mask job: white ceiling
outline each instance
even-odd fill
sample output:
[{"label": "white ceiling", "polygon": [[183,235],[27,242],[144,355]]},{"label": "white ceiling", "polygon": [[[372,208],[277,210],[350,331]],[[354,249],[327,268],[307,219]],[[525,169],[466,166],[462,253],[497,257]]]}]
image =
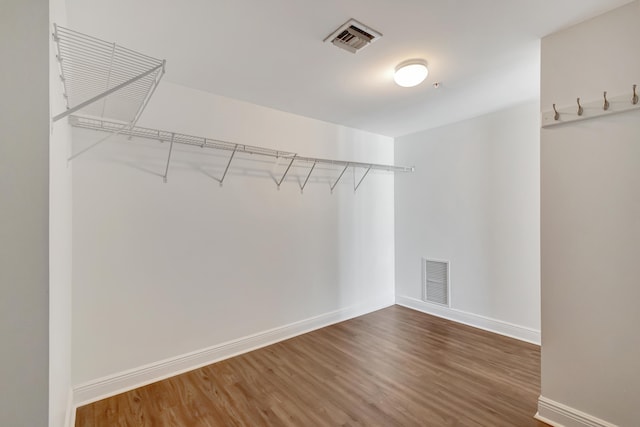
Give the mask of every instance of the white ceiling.
[{"label": "white ceiling", "polygon": [[[631,1],[629,0],[226,0],[67,0],[68,27],[167,60],[166,80],[213,93],[281,110],[390,136],[398,136],[468,118],[537,97],[539,92],[539,41],[541,37]],[[351,17],[382,33],[383,37],[355,55],[323,42],[324,38]],[[393,69],[400,62],[410,58],[422,58],[428,61],[430,73],[425,83],[415,88],[400,88],[392,80]],[[431,86],[435,81],[442,83],[438,90]]]}]

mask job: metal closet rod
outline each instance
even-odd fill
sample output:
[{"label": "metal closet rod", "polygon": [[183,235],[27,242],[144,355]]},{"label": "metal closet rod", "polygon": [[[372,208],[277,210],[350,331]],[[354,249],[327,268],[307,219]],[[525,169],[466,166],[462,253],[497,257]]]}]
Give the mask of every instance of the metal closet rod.
[{"label": "metal closet rod", "polygon": [[161,130],[136,126],[128,129],[126,123],[105,120],[96,118],[73,115],[69,115],[69,121],[72,126],[80,128],[115,133],[132,137],[137,137],[165,142],[176,143],[213,149],[230,151],[234,154],[243,153],[279,158],[290,159],[289,169],[294,162],[302,162],[315,164],[327,164],[348,167],[361,167],[370,170],[379,170],[391,172],[413,172],[415,167],[400,166],[319,158],[299,156],[295,153],[237,143]]}]

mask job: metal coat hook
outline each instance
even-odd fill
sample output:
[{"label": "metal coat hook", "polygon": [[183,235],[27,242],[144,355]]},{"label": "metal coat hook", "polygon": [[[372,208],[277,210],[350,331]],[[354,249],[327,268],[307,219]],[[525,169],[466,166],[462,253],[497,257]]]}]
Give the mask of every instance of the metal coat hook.
[{"label": "metal coat hook", "polygon": [[560,115],[556,108],[556,104],[553,104],[554,116],[554,120],[558,121],[560,119]]},{"label": "metal coat hook", "polygon": [[582,116],[584,111],[584,110],[580,103],[580,98],[577,98],[577,102],[578,108],[577,112],[578,116]]},{"label": "metal coat hook", "polygon": [[639,97],[637,93],[637,86],[635,83],[633,86],[633,91],[632,104],[634,105],[638,104],[639,100]]},{"label": "metal coat hook", "polygon": [[607,111],[608,110],[610,106],[610,102],[607,99],[607,91],[604,91],[604,95],[603,93],[604,99],[603,110]]}]

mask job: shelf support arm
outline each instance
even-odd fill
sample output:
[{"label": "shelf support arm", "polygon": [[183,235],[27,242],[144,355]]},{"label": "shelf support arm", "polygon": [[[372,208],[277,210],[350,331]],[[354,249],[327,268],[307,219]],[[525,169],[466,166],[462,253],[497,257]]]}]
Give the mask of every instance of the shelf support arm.
[{"label": "shelf support arm", "polygon": [[64,112],[57,115],[52,118],[52,121],[55,122],[103,98],[110,95],[115,92],[143,78],[164,67],[164,63],[156,66],[147,71],[120,84],[73,107],[68,109]]},{"label": "shelf support arm", "polygon": [[279,189],[281,184],[284,180],[288,173],[292,165],[295,160],[296,156],[294,155],[288,165],[283,175],[277,184],[278,189]]},{"label": "shelf support arm", "polygon": [[373,167],[370,165],[367,169],[364,174],[360,179],[357,184],[354,188],[354,193],[355,193],[365,178],[371,169]]},{"label": "shelf support arm", "polygon": [[[118,130],[108,135],[86,148],[68,158],[68,161],[72,160],[87,151],[112,137],[125,131],[129,131],[133,129],[137,123],[138,120],[145,108],[151,96],[157,87],[164,73],[166,61],[161,64],[162,71],[155,79],[153,87],[139,108],[134,117],[128,124],[124,125]],[[68,114],[82,107],[78,106],[62,114]],[[129,135],[129,139],[131,139],[133,135]],[[134,79],[142,78],[139,76]],[[54,116],[53,121],[57,120]],[[126,81],[124,85],[128,84]],[[158,67],[154,68],[158,70]],[[85,103],[85,106],[89,104]],[[104,112],[104,105],[103,110]]]},{"label": "shelf support arm", "polygon": [[221,187],[223,184],[223,182],[226,176],[232,161],[235,155],[238,148],[238,144],[236,144],[232,152],[225,169],[223,174],[221,178],[219,183]]},{"label": "shelf support arm", "polygon": [[165,173],[163,176],[163,182],[167,184],[167,179],[168,173],[171,157],[172,151],[175,135],[173,132],[171,135],[170,145],[167,162],[166,164]]},{"label": "shelf support arm", "polygon": [[317,163],[317,161],[314,161],[310,170],[301,188],[301,193],[303,193],[305,187]]},{"label": "shelf support arm", "polygon": [[165,72],[166,60],[163,60],[160,65],[161,71],[156,77],[154,81],[153,86],[143,101],[130,124],[129,128],[132,129],[135,127],[139,119],[146,107],[150,99],[159,85],[159,83]]},{"label": "shelf support arm", "polygon": [[[112,45],[111,53],[110,58],[109,69],[107,77],[106,85],[105,86],[105,90],[108,90],[111,82],[111,78],[113,69],[113,64],[115,56],[116,47],[117,47],[115,41]],[[105,97],[102,101],[102,108],[101,117],[104,117],[104,115],[106,107],[106,102],[107,98]]]},{"label": "shelf support arm", "polygon": [[341,179],[344,174],[350,165],[350,163],[347,163],[345,167],[342,171],[338,177],[336,181],[331,187],[330,190],[332,194],[333,192],[333,191],[336,186]]}]

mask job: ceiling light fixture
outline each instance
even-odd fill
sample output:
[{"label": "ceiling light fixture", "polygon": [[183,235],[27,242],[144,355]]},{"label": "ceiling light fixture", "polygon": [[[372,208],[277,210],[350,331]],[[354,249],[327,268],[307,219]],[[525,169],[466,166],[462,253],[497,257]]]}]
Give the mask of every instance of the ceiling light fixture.
[{"label": "ceiling light fixture", "polygon": [[399,63],[395,70],[394,80],[400,87],[412,87],[418,85],[426,79],[428,72],[426,61],[419,59],[412,59]]}]

